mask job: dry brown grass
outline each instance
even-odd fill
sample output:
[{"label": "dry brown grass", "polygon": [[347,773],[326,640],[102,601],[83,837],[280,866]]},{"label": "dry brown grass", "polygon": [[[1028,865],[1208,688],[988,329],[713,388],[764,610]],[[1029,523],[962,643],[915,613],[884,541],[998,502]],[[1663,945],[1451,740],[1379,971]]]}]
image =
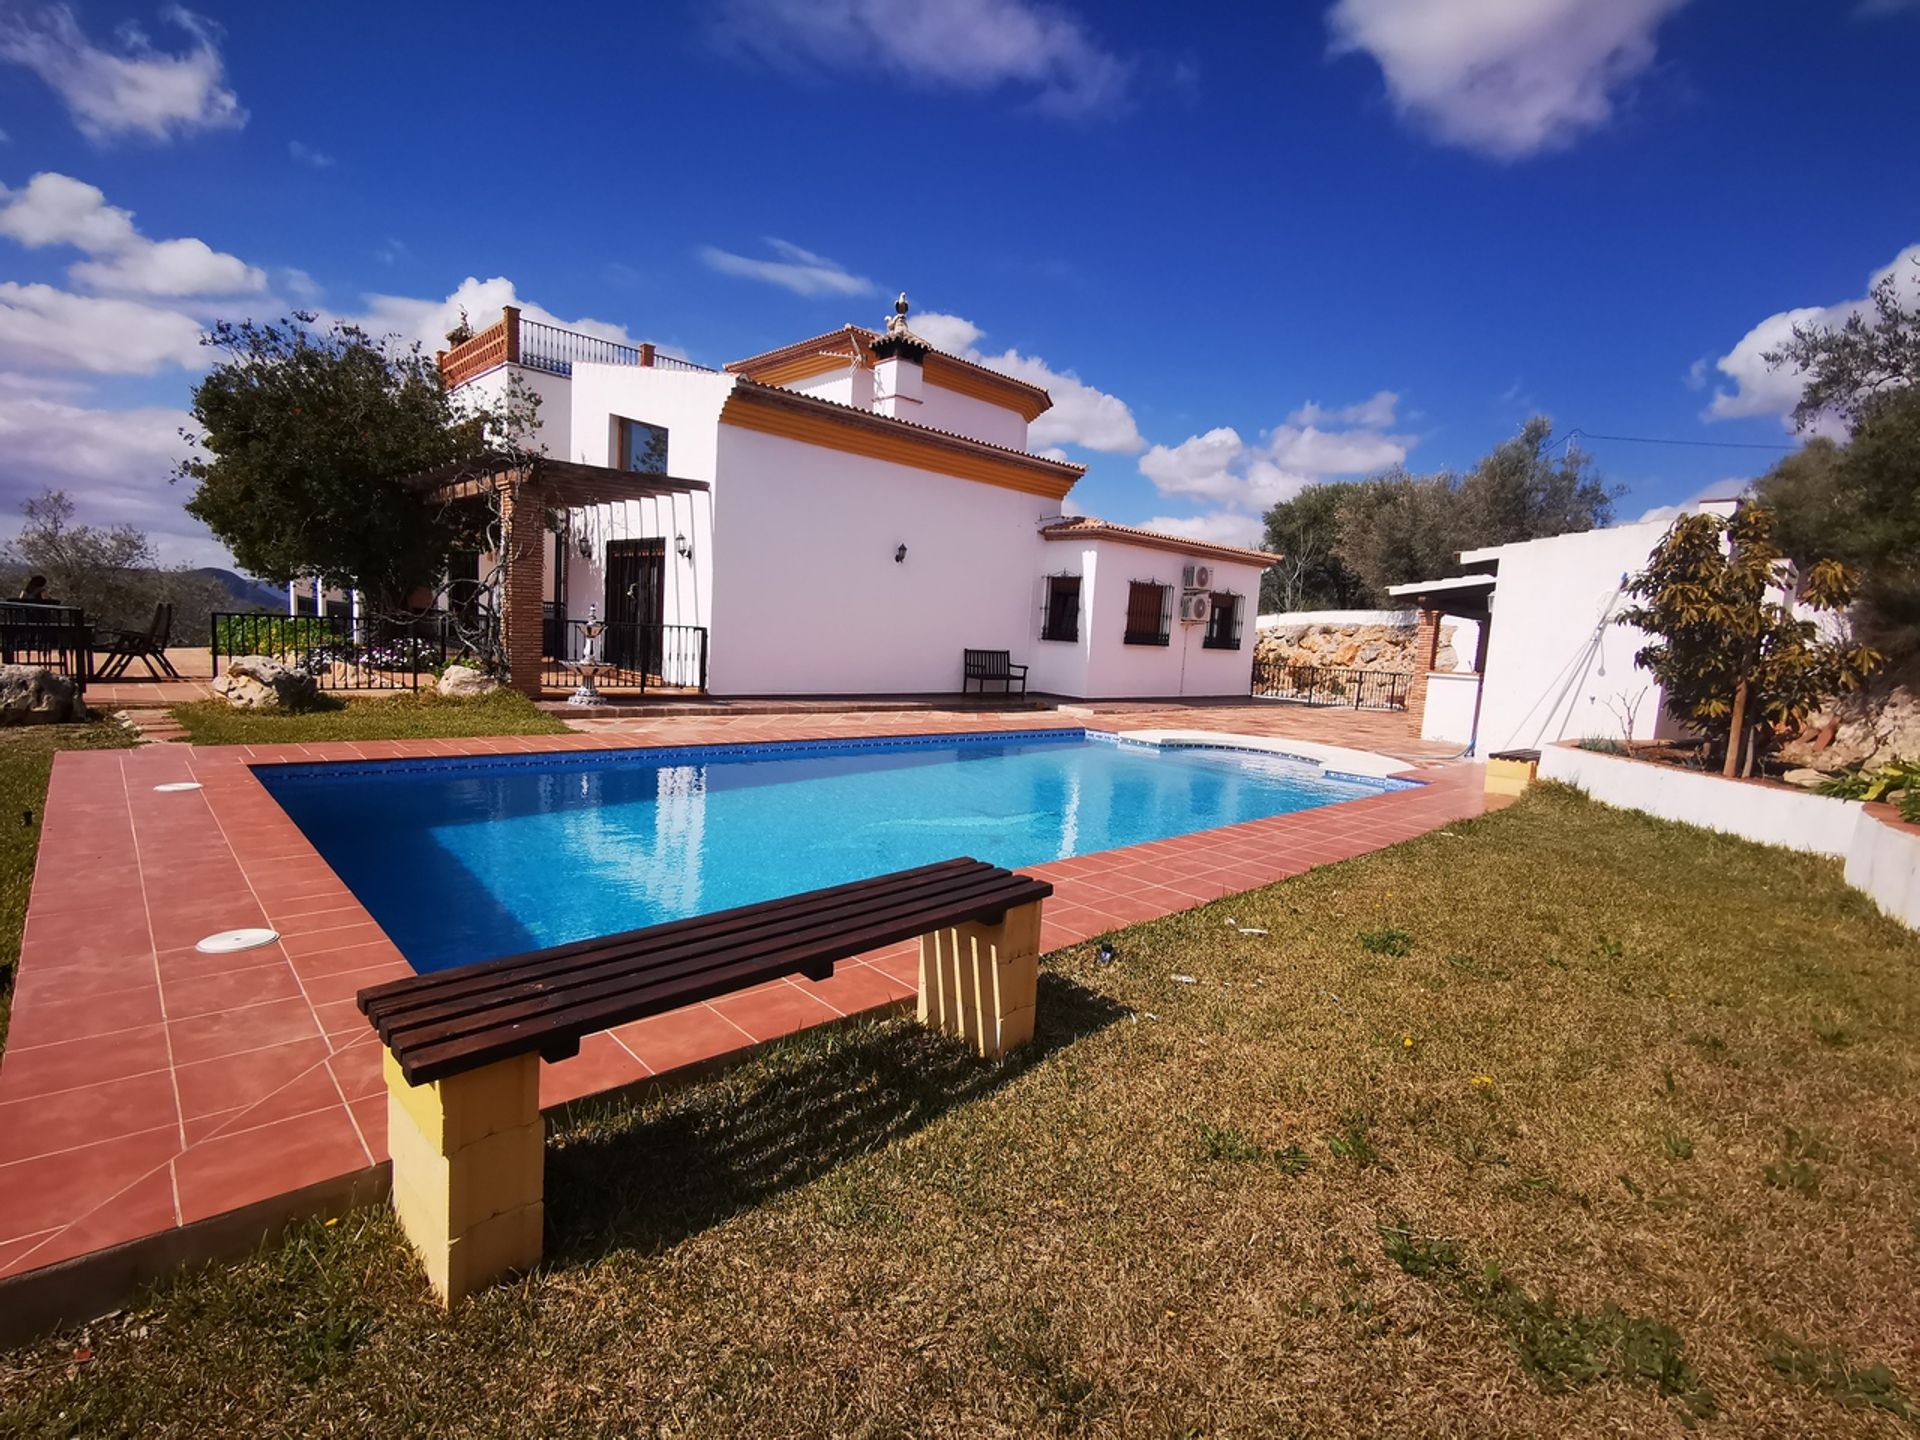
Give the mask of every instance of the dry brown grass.
[{"label": "dry brown grass", "polygon": [[[1085,945],[1052,957],[1037,1051],[1000,1067],[977,1064],[902,1022],[807,1038],[714,1081],[639,1105],[584,1110],[559,1126],[550,1153],[549,1266],[446,1319],[432,1311],[391,1221],[371,1212],[162,1289],[145,1310],[92,1328],[90,1364],[71,1367],[72,1334],[0,1358],[5,1432],[845,1435],[1556,1434],[1900,1435],[1920,1375],[1918,941],[1842,885],[1835,866],[1607,810],[1548,787],[1498,816],[1121,935],[1112,967]],[[1369,951],[1360,935],[1398,928],[1411,936],[1406,955]],[[1239,937],[1227,917],[1272,933]]]}]

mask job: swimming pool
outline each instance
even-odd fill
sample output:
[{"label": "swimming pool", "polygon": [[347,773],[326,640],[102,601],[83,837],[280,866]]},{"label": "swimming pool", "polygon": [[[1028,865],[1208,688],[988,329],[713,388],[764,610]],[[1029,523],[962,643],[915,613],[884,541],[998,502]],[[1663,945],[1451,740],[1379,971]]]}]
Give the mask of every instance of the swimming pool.
[{"label": "swimming pool", "polygon": [[1323,775],[1313,763],[1248,751],[1139,745],[1097,732],[1065,730],[409,761],[262,766],[258,778],[415,967],[424,972],[717,910],[963,855],[1014,868],[1349,800],[1406,783]]}]

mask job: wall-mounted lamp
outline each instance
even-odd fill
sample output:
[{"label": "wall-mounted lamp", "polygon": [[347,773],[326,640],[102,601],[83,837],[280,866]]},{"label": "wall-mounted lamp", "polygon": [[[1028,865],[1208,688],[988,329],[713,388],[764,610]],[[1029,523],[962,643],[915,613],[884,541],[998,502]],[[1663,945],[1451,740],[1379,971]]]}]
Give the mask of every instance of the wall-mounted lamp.
[{"label": "wall-mounted lamp", "polygon": [[593,548],[590,536],[583,531],[576,538],[576,547],[579,555],[584,561],[591,558]]},{"label": "wall-mounted lamp", "polygon": [[897,546],[894,557],[896,563],[904,563],[907,553],[907,547],[905,543],[902,543]]},{"label": "wall-mounted lamp", "polygon": [[674,539],[674,544],[677,555],[684,560],[690,559],[692,554],[692,543],[684,533],[678,533]]}]

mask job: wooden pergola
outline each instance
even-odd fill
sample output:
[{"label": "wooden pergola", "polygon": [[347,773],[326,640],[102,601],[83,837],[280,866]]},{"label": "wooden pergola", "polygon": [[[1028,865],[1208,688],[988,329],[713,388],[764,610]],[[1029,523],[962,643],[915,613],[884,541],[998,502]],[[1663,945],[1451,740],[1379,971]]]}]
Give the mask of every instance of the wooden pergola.
[{"label": "wooden pergola", "polygon": [[426,504],[447,504],[497,498],[501,516],[501,558],[504,568],[500,607],[502,648],[508,668],[507,684],[533,698],[541,693],[543,594],[545,587],[545,516],[549,510],[708,492],[709,482],[547,458],[501,455],[455,462],[408,478],[404,484]]}]

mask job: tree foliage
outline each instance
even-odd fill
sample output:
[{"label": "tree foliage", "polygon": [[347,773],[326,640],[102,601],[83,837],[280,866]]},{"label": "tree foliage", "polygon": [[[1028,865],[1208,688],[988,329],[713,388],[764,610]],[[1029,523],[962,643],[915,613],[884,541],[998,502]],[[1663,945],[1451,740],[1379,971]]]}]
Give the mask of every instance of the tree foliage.
[{"label": "tree foliage", "polygon": [[[1635,657],[1663,686],[1669,710],[1724,744],[1724,769],[1731,775],[1745,761],[1747,768],[1772,729],[1796,725],[1825,699],[1857,685],[1881,663],[1877,653],[1863,645],[1823,636],[1815,622],[1795,618],[1787,557],[1774,539],[1775,515],[1763,506],[1743,506],[1731,517],[1695,513],[1676,519],[1627,589],[1641,603],[1623,610],[1619,618],[1652,636]],[[1853,577],[1840,562],[1823,558],[1800,574],[1799,602],[1815,611],[1842,612],[1853,599]]]},{"label": "tree foliage", "polygon": [[[1311,487],[1267,512],[1267,546],[1291,557],[1275,574],[1269,592],[1276,603],[1295,597],[1301,608],[1379,604],[1388,585],[1460,573],[1459,551],[1590,529],[1611,523],[1613,494],[1592,470],[1590,459],[1569,445],[1556,458],[1550,451],[1551,425],[1545,417],[1533,417],[1514,438],[1499,444],[1463,475],[1446,471],[1420,476],[1398,467],[1370,479]],[[1305,557],[1292,559],[1305,541]]]},{"label": "tree foliage", "polygon": [[1262,576],[1261,610],[1266,613],[1322,609],[1360,608],[1372,604],[1373,590],[1338,554],[1341,508],[1359,487],[1358,482],[1331,482],[1310,486],[1270,509],[1265,516],[1265,547],[1284,558]]},{"label": "tree foliage", "polygon": [[204,342],[225,356],[194,389],[192,413],[201,433],[183,432],[194,450],[175,475],[196,485],[186,510],[206,523],[246,570],[279,583],[307,574],[390,598],[438,581],[454,548],[469,540],[458,515],[431,511],[401,484],[403,477],[478,456],[499,445],[504,419],[493,411],[464,409],[442,386],[436,363],[418,344],[403,349],[342,322],[317,329],[314,315],[298,312],[279,323],[219,322]]},{"label": "tree foliage", "polygon": [[151,623],[156,606],[164,601],[175,605],[174,642],[181,644],[204,643],[210,612],[230,605],[229,593],[218,581],[190,569],[161,566],[149,536],[129,524],[98,526],[74,522],[75,506],[65,491],[49,490],[22,503],[24,523],[3,554],[10,582],[34,573],[47,577],[49,595],[62,604],[79,606],[95,626],[142,631]]},{"label": "tree foliage", "polygon": [[1838,327],[1813,324],[1796,325],[1789,340],[1761,357],[1772,367],[1790,366],[1804,373],[1805,388],[1792,416],[1796,427],[1803,431],[1829,415],[1851,426],[1874,399],[1912,385],[1920,376],[1920,307],[1911,307],[1901,292],[1914,289],[1915,272],[1895,269],[1880,278],[1871,289],[1868,308],[1853,313]]},{"label": "tree foliage", "polygon": [[1845,562],[1859,577],[1858,617],[1863,633],[1877,646],[1900,657],[1920,653],[1920,387],[1908,386],[1875,397],[1858,408],[1851,436],[1844,444],[1817,437],[1762,478],[1756,487],[1761,500],[1780,514],[1779,540],[1794,562],[1804,565],[1823,555]]}]

